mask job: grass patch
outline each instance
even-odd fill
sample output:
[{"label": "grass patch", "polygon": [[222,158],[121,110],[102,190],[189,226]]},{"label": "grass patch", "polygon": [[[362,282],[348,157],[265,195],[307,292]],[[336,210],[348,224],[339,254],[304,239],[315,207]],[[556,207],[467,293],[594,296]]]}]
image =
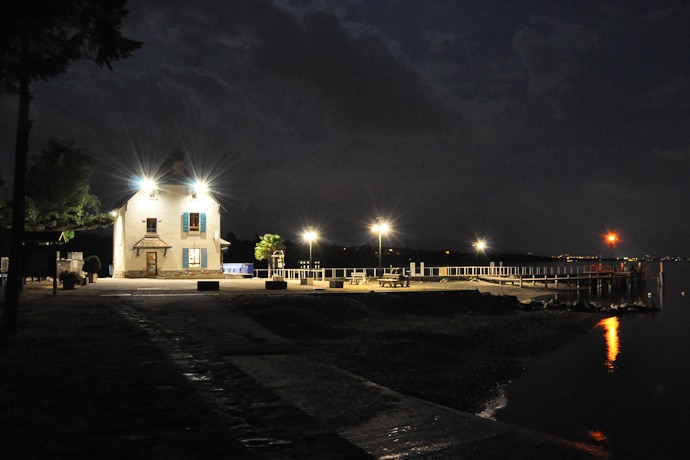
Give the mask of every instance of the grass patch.
[{"label": "grass patch", "polygon": [[452,292],[340,295],[297,295],[281,298],[241,297],[232,302],[273,332],[299,343],[312,358],[343,368],[398,391],[469,412],[477,412],[495,395],[499,386],[519,376],[531,360],[555,349],[591,328],[601,319],[601,315],[563,311],[519,311],[519,305],[515,297],[499,297],[482,295],[475,291]]}]

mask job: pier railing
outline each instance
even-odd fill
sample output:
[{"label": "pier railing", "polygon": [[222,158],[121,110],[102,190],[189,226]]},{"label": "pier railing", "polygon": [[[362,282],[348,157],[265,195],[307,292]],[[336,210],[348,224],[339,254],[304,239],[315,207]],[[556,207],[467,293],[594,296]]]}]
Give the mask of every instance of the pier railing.
[{"label": "pier railing", "polygon": [[[570,275],[580,275],[610,273],[625,273],[637,271],[641,268],[623,263],[594,263],[592,264],[562,265],[530,266],[506,266],[500,265],[478,266],[415,267],[413,272],[410,268],[404,267],[405,273],[413,278],[456,277],[524,277]],[[296,269],[273,270],[272,274],[281,276],[286,279],[296,279],[311,278],[322,281],[334,279],[348,279],[352,277],[352,273],[364,273],[368,277],[376,277],[391,271],[391,268],[354,267],[342,268]],[[268,276],[268,271],[264,269],[254,269],[255,276],[264,278]]]}]

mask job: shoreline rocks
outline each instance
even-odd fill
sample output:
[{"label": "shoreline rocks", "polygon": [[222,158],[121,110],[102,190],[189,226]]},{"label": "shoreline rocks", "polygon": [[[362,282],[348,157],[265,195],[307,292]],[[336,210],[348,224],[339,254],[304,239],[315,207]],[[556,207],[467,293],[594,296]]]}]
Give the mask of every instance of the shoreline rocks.
[{"label": "shoreline rocks", "polygon": [[604,304],[597,302],[586,302],[582,301],[566,302],[562,302],[553,299],[549,300],[532,300],[531,302],[523,303],[521,309],[524,311],[547,310],[565,310],[577,312],[594,313],[624,314],[633,313],[653,313],[662,310],[652,301],[638,301],[631,303],[613,304]]}]

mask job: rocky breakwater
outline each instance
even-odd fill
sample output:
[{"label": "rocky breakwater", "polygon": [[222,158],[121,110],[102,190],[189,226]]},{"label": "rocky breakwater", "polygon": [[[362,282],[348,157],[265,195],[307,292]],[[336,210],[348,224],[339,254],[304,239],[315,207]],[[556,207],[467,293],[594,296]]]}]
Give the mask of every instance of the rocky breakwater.
[{"label": "rocky breakwater", "polygon": [[614,303],[589,302],[585,302],[581,300],[570,302],[562,302],[554,299],[548,300],[533,300],[522,304],[521,309],[525,311],[546,310],[565,310],[577,312],[615,314],[613,315],[636,313],[653,313],[661,310],[652,300],[644,301],[641,300],[630,303],[622,303],[618,304]]}]

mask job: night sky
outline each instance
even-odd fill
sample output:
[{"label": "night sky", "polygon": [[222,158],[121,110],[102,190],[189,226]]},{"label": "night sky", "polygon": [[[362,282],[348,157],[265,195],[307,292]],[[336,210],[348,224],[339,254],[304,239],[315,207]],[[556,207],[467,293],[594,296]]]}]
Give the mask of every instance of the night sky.
[{"label": "night sky", "polygon": [[[107,211],[126,195],[132,176],[151,171],[177,148],[186,152],[188,169],[210,179],[216,195],[226,209],[221,233],[233,232],[239,239],[253,239],[257,234],[274,233],[296,241],[307,226],[317,227],[323,242],[341,245],[375,244],[377,236],[369,229],[378,215],[386,219],[395,232],[384,237],[384,245],[469,251],[476,238],[484,238],[493,250],[551,255],[564,254],[608,255],[602,235],[615,230],[621,237],[615,255],[690,255],[690,207],[687,203],[690,171],[690,5],[685,1],[555,1],[551,2],[379,0],[320,1],[272,0],[130,1],[124,34],[145,44],[132,58],[114,64],[115,71],[100,70],[91,62],[74,64],[63,77],[34,85],[32,153],[37,154],[50,137],[72,139],[95,155],[97,169],[92,186]],[[11,180],[17,108],[16,96],[0,96],[0,142],[5,176]]]}]

